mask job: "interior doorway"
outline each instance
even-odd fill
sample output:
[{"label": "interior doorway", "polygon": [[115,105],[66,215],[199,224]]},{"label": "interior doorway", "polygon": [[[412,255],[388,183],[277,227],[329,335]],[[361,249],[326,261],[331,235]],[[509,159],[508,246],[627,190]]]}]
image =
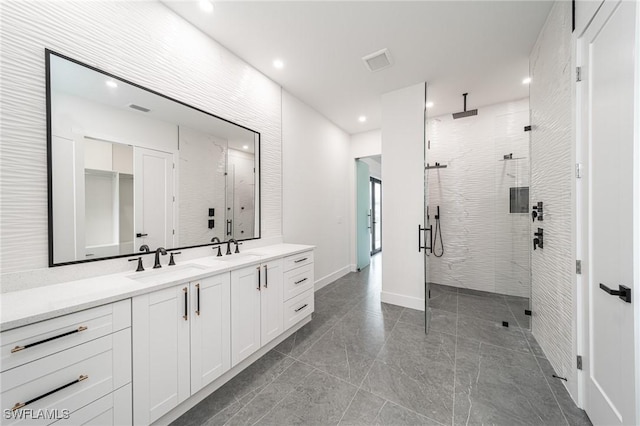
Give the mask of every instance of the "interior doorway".
[{"label": "interior doorway", "polygon": [[370,221],[371,243],[371,256],[382,251],[382,240],[381,236],[382,216],[382,184],[381,180],[374,177],[370,177],[371,190],[370,191]]}]

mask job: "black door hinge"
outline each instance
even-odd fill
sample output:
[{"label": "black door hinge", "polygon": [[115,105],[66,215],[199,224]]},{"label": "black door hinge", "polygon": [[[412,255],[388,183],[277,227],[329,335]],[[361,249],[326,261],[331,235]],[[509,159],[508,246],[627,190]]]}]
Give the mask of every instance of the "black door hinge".
[{"label": "black door hinge", "polygon": [[582,370],[583,360],[582,361],[582,356],[578,355],[577,358],[577,368],[578,370]]},{"label": "black door hinge", "polygon": [[576,260],[576,274],[581,274],[582,272],[582,265],[581,260]]}]

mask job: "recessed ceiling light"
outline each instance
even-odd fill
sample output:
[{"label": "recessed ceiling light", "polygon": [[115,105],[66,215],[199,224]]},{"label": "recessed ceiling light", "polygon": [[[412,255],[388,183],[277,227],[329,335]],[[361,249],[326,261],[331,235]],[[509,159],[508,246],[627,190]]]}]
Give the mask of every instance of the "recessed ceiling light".
[{"label": "recessed ceiling light", "polygon": [[106,81],[106,85],[111,88],[116,88],[118,87],[117,83],[111,80],[107,80],[109,81]]},{"label": "recessed ceiling light", "polygon": [[204,11],[204,12],[209,13],[213,12],[214,6],[213,8],[213,4],[208,0],[200,0],[199,3],[200,8]]},{"label": "recessed ceiling light", "polygon": [[277,59],[273,61],[273,66],[277,69],[282,69],[284,66],[283,60]]},{"label": "recessed ceiling light", "polygon": [[426,108],[432,108],[434,105],[434,103],[430,101],[426,103]]},{"label": "recessed ceiling light", "polygon": [[358,120],[358,121],[362,123],[366,122],[367,118],[367,117],[363,115],[359,117]]},{"label": "recessed ceiling light", "polygon": [[243,145],[243,149],[248,150],[249,148],[249,146],[247,145]]},{"label": "recessed ceiling light", "polygon": [[532,80],[530,77],[526,77],[528,78],[523,79],[522,83],[526,85],[526,84],[530,84]]}]

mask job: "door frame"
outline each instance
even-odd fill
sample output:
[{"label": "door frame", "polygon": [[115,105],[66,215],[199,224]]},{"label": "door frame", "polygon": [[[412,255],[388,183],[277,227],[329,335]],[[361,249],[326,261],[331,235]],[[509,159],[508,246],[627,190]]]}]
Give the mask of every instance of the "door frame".
[{"label": "door frame", "polygon": [[[588,142],[585,138],[588,133],[588,121],[584,118],[588,116],[585,93],[588,89],[588,80],[583,84],[574,78],[572,93],[575,102],[574,121],[573,153],[576,165],[575,196],[574,201],[575,209],[573,225],[574,239],[574,251],[578,260],[588,260],[590,238],[588,217],[589,207],[588,191]],[[640,254],[640,97],[640,66],[636,66],[634,74],[634,112],[633,194],[633,254]],[[576,284],[573,290],[574,300],[573,304],[574,310],[574,355],[588,355],[589,351],[588,302],[588,287],[589,281],[588,269],[583,263],[582,274],[576,274]],[[591,24],[598,24],[598,13],[606,13],[614,2],[618,1],[603,0],[602,5],[594,11],[593,19],[579,34],[575,31],[572,37],[572,71],[584,64],[583,50],[584,36]],[[640,327],[634,327],[635,361],[635,384],[636,394],[635,417],[637,422],[640,418]],[[576,391],[577,405],[584,409],[587,402],[587,382],[589,371],[589,362],[583,362],[583,370],[577,370],[577,389],[571,389]],[[634,315],[636,319],[640,318],[640,304],[636,296],[640,290],[640,267],[635,267],[633,273],[633,288],[636,294],[634,302]],[[640,5],[636,4],[636,28],[635,49],[636,57],[640,58]],[[578,169],[584,177],[577,177]]]},{"label": "door frame", "polygon": [[[371,184],[370,193],[371,206],[370,210],[371,218],[371,229],[371,246],[370,255],[372,256],[382,251],[382,187],[382,180],[375,177],[370,176],[370,186]],[[374,222],[375,217],[374,212],[375,211],[374,206],[376,201],[375,196],[374,186],[376,183],[380,185],[380,209],[379,213],[380,215],[379,219],[380,227],[380,248],[375,250],[375,235],[376,237]]]}]

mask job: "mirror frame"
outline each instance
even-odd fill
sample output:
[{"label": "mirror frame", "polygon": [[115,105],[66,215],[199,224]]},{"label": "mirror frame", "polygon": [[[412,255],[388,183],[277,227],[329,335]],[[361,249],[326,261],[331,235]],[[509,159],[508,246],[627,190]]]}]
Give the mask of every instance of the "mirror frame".
[{"label": "mirror frame", "polygon": [[[256,203],[258,207],[258,221],[259,225],[257,237],[243,239],[238,241],[256,240],[261,238],[262,230],[262,177],[261,152],[262,148],[261,139],[261,133],[254,130],[171,97],[145,87],[141,85],[64,55],[45,47],[45,65],[46,117],[47,157],[47,186],[48,208],[48,259],[49,267],[54,267],[136,256],[147,253],[135,253],[120,255],[55,263],[53,249],[53,187],[52,164],[52,128],[51,105],[51,66],[50,59],[51,55],[67,60],[114,79],[156,95],[212,117],[253,132],[258,136],[257,162],[258,172],[258,199]],[[198,245],[176,247],[167,250],[167,252],[200,247],[213,246],[212,242]]]}]

